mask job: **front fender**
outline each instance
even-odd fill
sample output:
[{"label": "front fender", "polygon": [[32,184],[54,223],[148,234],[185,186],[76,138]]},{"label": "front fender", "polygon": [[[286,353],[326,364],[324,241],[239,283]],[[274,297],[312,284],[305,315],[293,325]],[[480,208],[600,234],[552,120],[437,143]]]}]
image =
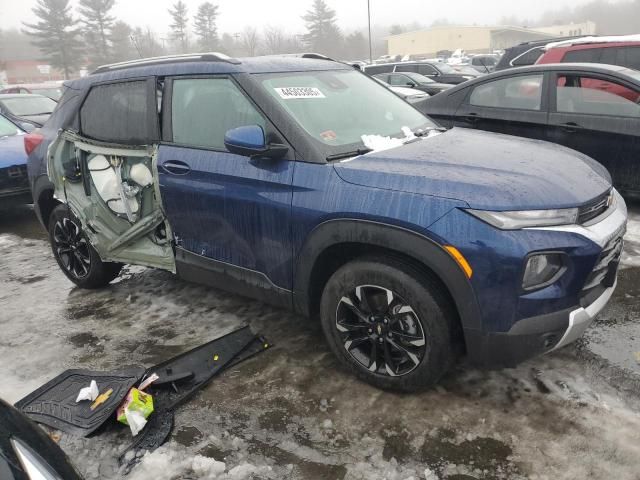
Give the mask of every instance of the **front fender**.
[{"label": "front fender", "polygon": [[338,244],[354,243],[383,248],[411,257],[429,269],[444,283],[454,302],[464,329],[480,329],[480,318],[478,304],[470,282],[460,267],[444,248],[433,240],[425,236],[404,228],[378,222],[355,219],[337,219],[327,221],[314,228],[305,241],[297,257],[298,261],[294,274],[294,306],[301,314],[310,315],[312,299],[308,297],[313,269],[322,252],[328,248]]}]

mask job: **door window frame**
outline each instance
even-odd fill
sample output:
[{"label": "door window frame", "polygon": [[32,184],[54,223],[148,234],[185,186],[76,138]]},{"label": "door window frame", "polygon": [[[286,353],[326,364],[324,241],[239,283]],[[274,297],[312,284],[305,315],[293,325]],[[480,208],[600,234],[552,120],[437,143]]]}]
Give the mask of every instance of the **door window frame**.
[{"label": "door window frame", "polygon": [[585,77],[617,84],[629,89],[636,91],[640,94],[640,88],[636,85],[623,79],[604,74],[592,72],[580,71],[556,71],[550,72],[549,85],[550,89],[549,94],[549,113],[564,115],[577,115],[595,117],[593,116],[601,117],[633,120],[635,117],[625,117],[617,115],[598,114],[594,113],[570,112],[566,112],[558,111],[557,106],[557,83],[560,76],[576,76]]},{"label": "door window frame", "polygon": [[[550,111],[549,92],[550,87],[549,80],[549,72],[523,72],[516,75],[506,75],[502,77],[489,79],[470,86],[466,94],[461,106],[463,105],[470,109],[474,108],[481,109],[489,109],[493,111],[517,111],[528,112],[547,113]],[[514,79],[518,77],[523,77],[540,76],[541,74],[542,78],[540,108],[538,109],[529,109],[509,107],[499,107],[474,105],[470,103],[471,97],[476,88],[498,81],[509,79]]]},{"label": "door window frame", "polygon": [[158,143],[161,139],[160,116],[157,106],[157,77],[153,76],[144,76],[97,82],[90,85],[84,93],[76,111],[76,115],[79,133],[83,137],[93,141],[105,144],[128,145],[134,145],[127,143],[121,143],[113,141],[108,141],[87,136],[83,130],[82,115],[82,110],[86,101],[94,88],[105,86],[116,85],[123,83],[146,82],[145,86],[147,91],[147,122],[152,123],[151,138],[146,139],[149,145]]},{"label": "door window frame", "polygon": [[173,138],[172,111],[173,90],[174,82],[182,80],[213,80],[226,79],[232,82],[232,83],[251,105],[265,120],[265,129],[264,133],[266,138],[271,134],[276,134],[282,142],[289,146],[289,151],[283,160],[292,160],[294,150],[291,145],[274,124],[259,105],[255,102],[233,75],[227,74],[204,74],[202,75],[190,75],[168,76],[164,78],[164,89],[162,101],[162,144],[172,146],[184,148],[237,155],[230,152],[225,148],[217,148],[210,146],[201,146],[174,142]]}]

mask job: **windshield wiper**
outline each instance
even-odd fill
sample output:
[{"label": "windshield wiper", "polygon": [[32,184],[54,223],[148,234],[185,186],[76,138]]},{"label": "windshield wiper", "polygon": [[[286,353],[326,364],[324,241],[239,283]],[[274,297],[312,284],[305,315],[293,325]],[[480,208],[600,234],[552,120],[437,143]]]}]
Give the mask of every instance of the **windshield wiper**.
[{"label": "windshield wiper", "polygon": [[369,148],[362,148],[356,150],[347,152],[330,155],[326,157],[326,160],[330,162],[333,161],[340,160],[372,152],[373,150]]}]

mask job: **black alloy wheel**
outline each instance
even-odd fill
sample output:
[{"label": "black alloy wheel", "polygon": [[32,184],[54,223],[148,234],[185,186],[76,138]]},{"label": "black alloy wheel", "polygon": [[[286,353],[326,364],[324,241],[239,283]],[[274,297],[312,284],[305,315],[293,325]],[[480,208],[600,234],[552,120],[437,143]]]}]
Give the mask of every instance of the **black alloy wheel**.
[{"label": "black alloy wheel", "polygon": [[65,217],[56,221],[53,228],[53,245],[54,251],[62,266],[68,274],[78,279],[84,278],[88,275],[91,265],[91,256],[88,243],[82,235],[80,227],[76,224],[74,220],[68,217]]},{"label": "black alloy wheel", "polygon": [[406,375],[415,369],[425,356],[427,339],[417,315],[413,308],[398,294],[384,287],[373,285],[360,285],[339,300],[336,312],[336,327],[339,332],[345,349],[352,358],[370,372],[393,377]]}]

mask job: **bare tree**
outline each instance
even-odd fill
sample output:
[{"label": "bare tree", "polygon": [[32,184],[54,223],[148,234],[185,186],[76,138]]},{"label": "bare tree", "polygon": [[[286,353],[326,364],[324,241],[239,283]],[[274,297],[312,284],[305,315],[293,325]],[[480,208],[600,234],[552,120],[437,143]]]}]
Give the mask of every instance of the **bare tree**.
[{"label": "bare tree", "polygon": [[268,26],[263,29],[263,42],[264,50],[266,54],[275,54],[284,53],[285,49],[285,37],[281,28],[273,26]]},{"label": "bare tree", "polygon": [[255,56],[259,46],[260,42],[260,37],[258,32],[256,28],[251,26],[247,26],[244,30],[242,36],[242,44],[245,51],[248,56]]}]

